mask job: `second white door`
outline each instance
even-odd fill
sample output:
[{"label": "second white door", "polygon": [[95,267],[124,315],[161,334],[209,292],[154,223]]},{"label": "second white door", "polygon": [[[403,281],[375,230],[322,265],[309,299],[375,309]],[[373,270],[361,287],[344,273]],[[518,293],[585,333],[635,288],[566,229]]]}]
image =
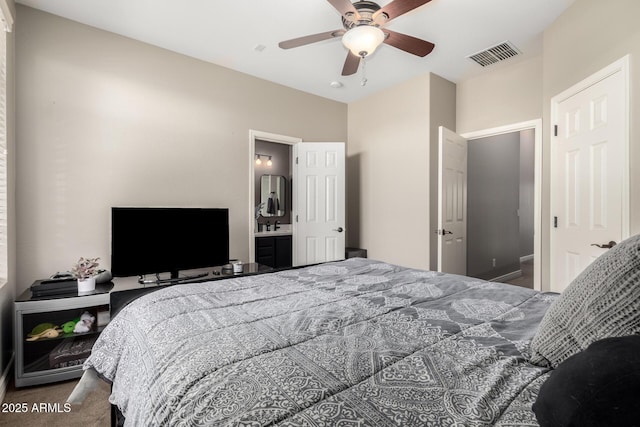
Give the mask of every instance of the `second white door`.
[{"label": "second white door", "polygon": [[626,236],[625,216],[626,204],[625,184],[628,160],[625,155],[626,147],[626,88],[625,68],[614,68],[614,72],[603,70],[601,79],[596,75],[576,89],[570,89],[568,95],[560,95],[554,98],[557,122],[557,134],[552,140],[552,183],[551,284],[551,291],[562,292],[566,286],[596,258],[607,250],[611,242],[618,242]]},{"label": "second white door", "polygon": [[345,148],[344,143],[299,143],[294,146],[294,172],[293,177],[294,199],[294,230],[293,265],[296,266],[344,259],[345,255]]}]

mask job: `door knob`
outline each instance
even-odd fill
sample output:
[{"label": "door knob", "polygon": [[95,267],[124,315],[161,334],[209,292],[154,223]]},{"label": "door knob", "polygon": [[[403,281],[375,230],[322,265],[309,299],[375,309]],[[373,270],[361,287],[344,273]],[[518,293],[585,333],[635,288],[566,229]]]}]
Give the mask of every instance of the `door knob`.
[{"label": "door knob", "polygon": [[609,249],[613,247],[617,244],[615,241],[611,241],[607,244],[591,244],[591,246],[595,246],[600,248]]},{"label": "door knob", "polygon": [[452,232],[444,229],[440,230],[436,230],[435,233],[439,235],[444,235],[442,236],[449,234],[453,234]]},{"label": "door knob", "polygon": [[345,230],[341,227],[336,228],[338,229],[333,229],[333,231],[342,232]]}]

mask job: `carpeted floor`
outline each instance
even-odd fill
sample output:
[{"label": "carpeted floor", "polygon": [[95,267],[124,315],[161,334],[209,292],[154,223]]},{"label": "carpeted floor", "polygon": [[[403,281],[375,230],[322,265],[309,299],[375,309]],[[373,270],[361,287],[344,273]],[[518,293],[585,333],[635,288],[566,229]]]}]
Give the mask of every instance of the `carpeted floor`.
[{"label": "carpeted floor", "polygon": [[[68,381],[45,385],[20,388],[16,389],[12,382],[8,387],[3,404],[0,409],[0,426],[17,426],[80,427],[110,427],[110,406],[108,400],[110,392],[110,386],[101,380],[99,387],[91,392],[85,399],[82,405],[73,405],[65,407],[66,400],[79,380]],[[19,409],[26,408],[26,412],[15,412]]]}]

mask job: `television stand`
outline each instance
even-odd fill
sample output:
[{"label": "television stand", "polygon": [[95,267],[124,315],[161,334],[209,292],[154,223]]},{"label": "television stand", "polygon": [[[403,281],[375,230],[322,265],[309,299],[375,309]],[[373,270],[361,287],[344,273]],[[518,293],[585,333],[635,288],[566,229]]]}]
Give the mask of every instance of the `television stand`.
[{"label": "television stand", "polygon": [[200,273],[178,277],[174,277],[173,273],[170,278],[162,279],[159,277],[159,273],[156,273],[156,279],[144,279],[144,276],[139,276],[138,283],[141,284],[164,284],[171,283],[176,284],[185,281],[201,278],[208,276],[210,274],[207,272]]}]

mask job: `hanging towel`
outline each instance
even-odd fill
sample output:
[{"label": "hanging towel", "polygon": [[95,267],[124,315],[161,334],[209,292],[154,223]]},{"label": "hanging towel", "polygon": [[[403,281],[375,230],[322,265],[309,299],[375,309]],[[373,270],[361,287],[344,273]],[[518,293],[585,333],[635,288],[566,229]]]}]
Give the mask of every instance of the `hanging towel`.
[{"label": "hanging towel", "polygon": [[267,213],[275,215],[280,209],[279,206],[279,200],[275,192],[271,192],[268,200],[267,209]]}]

